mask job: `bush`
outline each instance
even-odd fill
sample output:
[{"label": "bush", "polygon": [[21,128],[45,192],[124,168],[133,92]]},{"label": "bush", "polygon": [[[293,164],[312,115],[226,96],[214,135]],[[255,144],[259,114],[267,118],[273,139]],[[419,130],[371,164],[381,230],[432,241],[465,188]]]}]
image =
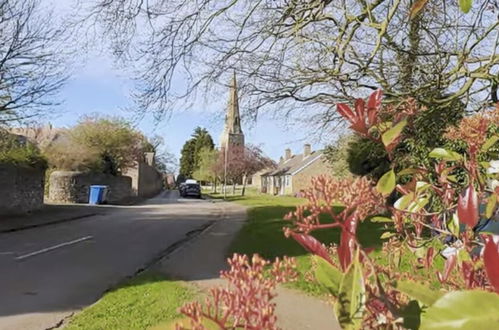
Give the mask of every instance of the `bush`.
[{"label": "bush", "polygon": [[133,166],[138,159],[143,156],[144,151],[150,151],[154,148],[141,133],[137,131],[126,121],[120,118],[85,117],[74,127],[70,129],[57,140],[45,149],[44,153],[48,159],[51,166],[58,169],[99,172],[117,175],[127,168]]},{"label": "bush", "polygon": [[38,167],[47,167],[47,162],[37,147],[28,141],[23,139],[4,130],[0,130],[0,164],[11,164],[23,166]]},{"label": "bush", "polygon": [[[396,163],[398,168],[404,168],[416,166],[429,166],[430,162],[428,157],[428,153],[435,148],[451,143],[443,137],[447,128],[457,125],[464,115],[465,111],[464,105],[458,101],[446,106],[429,106],[423,111],[419,111],[413,118],[410,125],[407,125],[404,130],[405,139],[400,142],[394,151],[392,161],[390,161],[388,155],[383,146],[371,139],[360,136],[356,136],[350,139],[347,152],[347,160],[351,173],[362,176],[367,176],[377,180],[389,169],[391,163]],[[392,120],[393,116],[389,115],[383,120]]]},{"label": "bush", "polygon": [[59,170],[91,172],[103,172],[103,162],[97,150],[93,150],[85,146],[77,144],[69,135],[63,135],[62,137],[47,147],[43,152],[49,163],[52,168]]},{"label": "bush", "polygon": [[349,145],[355,138],[353,135],[349,134],[340,137],[335,144],[329,145],[324,149],[324,152],[326,159],[330,166],[331,170],[331,174],[337,177],[346,177],[351,175],[352,173],[349,167],[348,158]]}]

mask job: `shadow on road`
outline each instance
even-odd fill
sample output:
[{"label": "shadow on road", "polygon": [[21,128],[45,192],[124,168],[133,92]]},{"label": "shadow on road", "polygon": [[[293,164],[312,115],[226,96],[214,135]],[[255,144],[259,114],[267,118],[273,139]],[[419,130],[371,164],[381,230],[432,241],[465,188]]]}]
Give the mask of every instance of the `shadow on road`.
[{"label": "shadow on road", "polygon": [[[60,223],[13,232],[0,234],[0,329],[34,329],[47,328],[54,325],[54,320],[59,320],[71,313],[95,302],[107,289],[112,288],[163,257],[194,237],[209,225],[222,216],[220,209],[216,204],[205,200],[181,199],[175,193],[166,193],[138,205],[128,206],[107,205],[95,207],[74,205],[56,208],[70,212],[74,210],[92,210],[98,214],[84,219]],[[90,237],[89,239],[50,250],[50,248],[74,241],[82,237]],[[20,256],[38,251],[42,252],[26,259],[15,260]]]}]

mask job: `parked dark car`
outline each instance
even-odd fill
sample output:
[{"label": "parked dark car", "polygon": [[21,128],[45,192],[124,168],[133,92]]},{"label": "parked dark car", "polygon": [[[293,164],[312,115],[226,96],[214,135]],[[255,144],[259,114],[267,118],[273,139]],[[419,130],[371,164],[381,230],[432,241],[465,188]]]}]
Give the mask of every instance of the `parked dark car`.
[{"label": "parked dark car", "polygon": [[186,180],[186,182],[180,184],[179,189],[179,190],[181,197],[186,197],[193,196],[191,197],[201,198],[201,187],[199,183],[197,181],[193,180]]}]

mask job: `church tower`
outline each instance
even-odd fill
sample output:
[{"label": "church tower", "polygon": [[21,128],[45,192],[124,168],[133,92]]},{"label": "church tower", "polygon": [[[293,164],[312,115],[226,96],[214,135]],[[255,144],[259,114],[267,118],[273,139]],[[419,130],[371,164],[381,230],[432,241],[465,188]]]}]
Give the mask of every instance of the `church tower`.
[{"label": "church tower", "polygon": [[236,145],[240,146],[244,146],[244,135],[242,131],[240,114],[239,110],[239,106],[237,86],[236,76],[235,72],[230,87],[229,100],[227,110],[225,118],[225,125],[223,133],[221,137],[220,144],[220,149]]}]

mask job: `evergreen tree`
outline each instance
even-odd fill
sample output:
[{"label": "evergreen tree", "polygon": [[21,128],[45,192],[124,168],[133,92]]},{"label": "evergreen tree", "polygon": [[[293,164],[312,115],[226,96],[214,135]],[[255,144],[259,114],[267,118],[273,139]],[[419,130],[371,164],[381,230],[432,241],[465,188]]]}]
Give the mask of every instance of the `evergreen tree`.
[{"label": "evergreen tree", "polygon": [[184,145],[181,152],[180,167],[179,174],[187,178],[191,178],[193,174],[199,167],[201,154],[204,149],[210,150],[214,150],[214,145],[213,140],[211,136],[205,128],[197,127],[191,137]]}]

